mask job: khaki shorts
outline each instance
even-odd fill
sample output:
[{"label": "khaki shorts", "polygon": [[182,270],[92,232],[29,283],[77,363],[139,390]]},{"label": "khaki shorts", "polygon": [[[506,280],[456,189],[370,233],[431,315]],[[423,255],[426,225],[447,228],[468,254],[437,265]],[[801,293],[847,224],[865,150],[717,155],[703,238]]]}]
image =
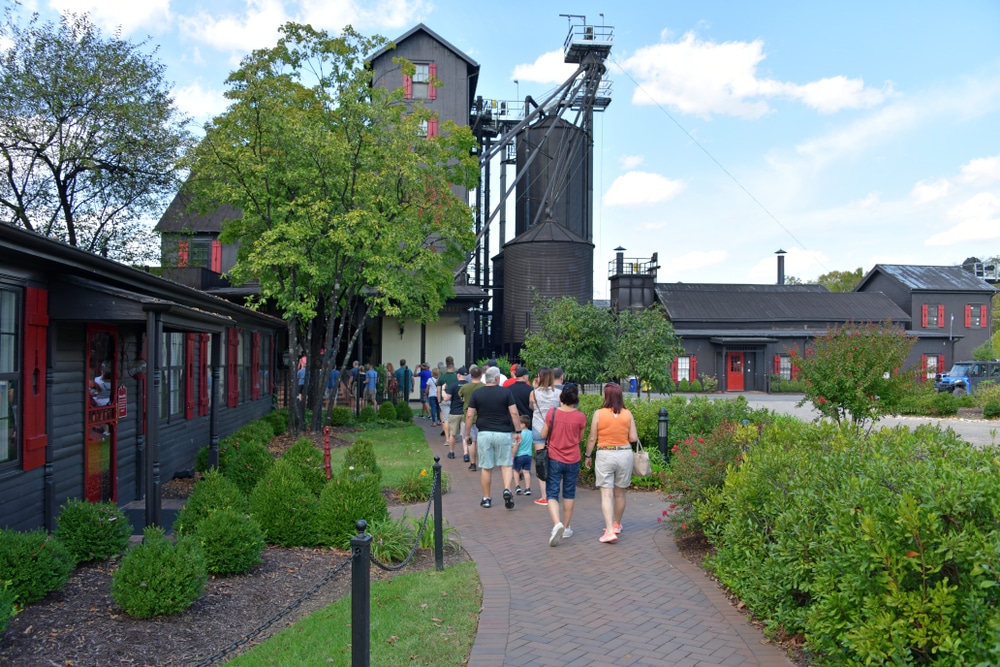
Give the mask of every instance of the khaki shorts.
[{"label": "khaki shorts", "polygon": [[595,484],[598,488],[627,488],[631,483],[631,479],[633,463],[633,453],[632,449],[618,450],[605,450],[597,447],[594,460]]},{"label": "khaki shorts", "polygon": [[450,415],[448,420],[449,434],[453,437],[461,437],[462,427],[464,420],[464,415],[459,414],[457,415]]}]

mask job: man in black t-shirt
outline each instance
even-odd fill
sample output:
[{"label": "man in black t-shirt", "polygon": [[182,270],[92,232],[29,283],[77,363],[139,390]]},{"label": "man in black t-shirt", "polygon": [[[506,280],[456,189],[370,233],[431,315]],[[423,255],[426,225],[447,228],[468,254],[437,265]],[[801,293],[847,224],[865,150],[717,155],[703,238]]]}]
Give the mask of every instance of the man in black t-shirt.
[{"label": "man in black t-shirt", "polygon": [[530,407],[530,398],[533,388],[529,381],[529,371],[524,365],[518,365],[514,372],[515,382],[507,387],[511,392],[520,415],[532,416],[532,411]]},{"label": "man in black t-shirt", "polygon": [[[448,403],[450,410],[449,418],[446,427],[449,450],[448,459],[455,459],[455,439],[461,436],[464,417],[464,402],[458,390],[468,382],[468,369],[463,366],[456,371],[457,380],[443,389],[442,396],[443,400]],[[465,462],[469,462],[470,458],[465,448],[466,453],[462,456]]]},{"label": "man in black t-shirt", "polygon": [[511,490],[513,455],[512,447],[520,443],[520,417],[512,395],[509,389],[499,386],[499,369],[493,366],[486,370],[484,386],[471,394],[466,411],[466,432],[470,431],[474,421],[478,427],[478,459],[483,495],[481,506],[487,508],[491,507],[490,491],[493,467],[500,465],[503,485],[503,497],[507,510],[515,507]]}]

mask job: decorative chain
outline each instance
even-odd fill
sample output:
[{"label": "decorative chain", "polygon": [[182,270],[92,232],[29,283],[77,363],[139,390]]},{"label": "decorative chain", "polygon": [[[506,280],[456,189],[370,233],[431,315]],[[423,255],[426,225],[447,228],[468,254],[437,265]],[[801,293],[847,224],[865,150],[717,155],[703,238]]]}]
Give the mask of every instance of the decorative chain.
[{"label": "decorative chain", "polygon": [[434,479],[430,496],[424,516],[417,534],[415,542],[405,559],[397,565],[392,566],[382,563],[375,558],[374,555],[370,555],[371,562],[381,569],[387,571],[396,571],[400,570],[407,565],[412,558],[421,542],[422,537],[427,525],[429,518],[432,504],[439,487],[440,479]]}]

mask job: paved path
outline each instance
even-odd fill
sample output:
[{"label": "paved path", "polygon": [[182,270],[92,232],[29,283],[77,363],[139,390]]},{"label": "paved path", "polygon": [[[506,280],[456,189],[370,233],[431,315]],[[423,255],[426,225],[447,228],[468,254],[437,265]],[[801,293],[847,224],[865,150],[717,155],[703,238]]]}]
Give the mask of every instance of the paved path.
[{"label": "paved path", "polygon": [[628,666],[787,666],[792,664],[779,648],[765,643],[762,633],[752,627],[745,616],[734,609],[714,582],[677,552],[671,532],[656,521],[666,505],[656,492],[629,492],[622,534],[616,545],[597,542],[603,531],[599,491],[579,487],[572,525],[575,534],[554,548],[547,546],[552,523],[546,508],[517,495],[514,510],[504,509],[498,468],[493,475],[493,508],[482,509],[479,473],[470,472],[459,457],[448,460],[439,427],[430,427],[426,420],[418,419],[451,484],[442,501],[446,521],[458,531],[463,546],[476,563],[483,589],[483,602],[477,635],[469,663],[469,667]]}]

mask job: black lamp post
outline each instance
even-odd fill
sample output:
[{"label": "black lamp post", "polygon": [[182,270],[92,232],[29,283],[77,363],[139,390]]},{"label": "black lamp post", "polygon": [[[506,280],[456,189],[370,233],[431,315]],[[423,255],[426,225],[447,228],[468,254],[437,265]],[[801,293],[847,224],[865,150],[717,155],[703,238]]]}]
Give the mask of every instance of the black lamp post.
[{"label": "black lamp post", "polygon": [[658,443],[661,454],[665,461],[669,461],[668,439],[669,427],[669,417],[667,408],[664,407],[659,409],[658,418]]}]

